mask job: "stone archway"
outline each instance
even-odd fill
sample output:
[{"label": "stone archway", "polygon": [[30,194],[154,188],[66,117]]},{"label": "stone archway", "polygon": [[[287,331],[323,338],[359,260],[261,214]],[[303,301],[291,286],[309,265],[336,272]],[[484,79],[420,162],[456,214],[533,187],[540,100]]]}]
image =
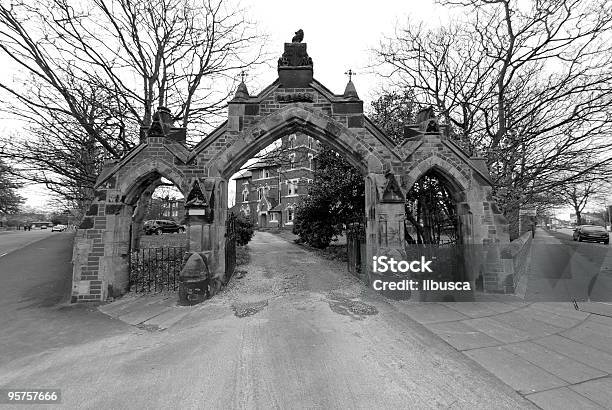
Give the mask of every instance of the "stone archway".
[{"label": "stone archway", "polygon": [[[109,295],[119,294],[127,290],[127,244],[125,224],[136,201],[153,177],[162,176],[174,182],[188,198],[193,190],[199,190],[194,204],[201,208],[188,210],[189,250],[207,253],[214,278],[221,280],[225,274],[225,222],[227,215],[227,183],[232,174],[254,154],[286,133],[301,131],[327,143],[361,171],[365,182],[367,261],[374,255],[395,254],[403,245],[404,195],[418,178],[433,167],[448,176],[461,194],[458,212],[471,228],[464,234],[466,242],[480,246],[496,247],[509,241],[505,219],[501,216],[491,196],[491,182],[483,160],[469,157],[449,136],[444,127],[439,125],[429,110],[419,114],[418,123],[405,127],[403,141],[397,144],[363,114],[363,103],[350,79],[343,94],[334,94],[313,77],[313,64],[303,42],[285,43],[285,50],[278,63],[278,79],[256,95],[250,95],[244,82],[240,84],[233,99],[228,102],[227,120],[192,148],[186,146],[186,130],[173,127],[170,111],[160,107],[141,144],[119,161],[108,163],[98,178],[95,197],[75,241],[73,280],[73,301],[105,300]],[[499,258],[487,262],[489,290],[498,291],[497,265]],[[370,281],[372,272],[367,270],[364,276]]]}]

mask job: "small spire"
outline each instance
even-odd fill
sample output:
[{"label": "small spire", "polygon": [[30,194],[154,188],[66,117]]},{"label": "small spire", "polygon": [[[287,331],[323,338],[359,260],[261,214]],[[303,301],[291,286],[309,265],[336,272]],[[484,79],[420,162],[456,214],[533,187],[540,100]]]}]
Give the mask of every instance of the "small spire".
[{"label": "small spire", "polygon": [[238,86],[235,94],[234,99],[247,99],[249,98],[249,94],[248,90],[244,81],[248,75],[243,69],[240,74],[241,80],[240,84]]},{"label": "small spire", "polygon": [[349,80],[347,84],[344,92],[344,96],[345,98],[354,99],[359,99],[356,89],[352,81],[352,76],[356,75],[358,73],[356,73],[351,69],[344,73],[349,77]]},{"label": "small spire", "polygon": [[356,89],[352,81],[350,79],[344,91],[344,97],[352,99],[359,99]]}]

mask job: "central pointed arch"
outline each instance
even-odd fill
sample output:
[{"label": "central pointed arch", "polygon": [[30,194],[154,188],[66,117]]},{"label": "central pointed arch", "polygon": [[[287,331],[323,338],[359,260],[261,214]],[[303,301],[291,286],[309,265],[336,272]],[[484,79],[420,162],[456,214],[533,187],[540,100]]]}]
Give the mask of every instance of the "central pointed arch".
[{"label": "central pointed arch", "polygon": [[263,149],[286,134],[301,132],[329,145],[333,149],[345,157],[349,163],[361,171],[364,176],[369,172],[380,172],[385,168],[384,162],[375,151],[356,134],[336,120],[319,112],[315,112],[299,106],[292,106],[265,117],[251,127],[241,132],[238,138],[216,161],[212,168],[217,170],[221,176],[228,179],[239,170],[241,166]]}]

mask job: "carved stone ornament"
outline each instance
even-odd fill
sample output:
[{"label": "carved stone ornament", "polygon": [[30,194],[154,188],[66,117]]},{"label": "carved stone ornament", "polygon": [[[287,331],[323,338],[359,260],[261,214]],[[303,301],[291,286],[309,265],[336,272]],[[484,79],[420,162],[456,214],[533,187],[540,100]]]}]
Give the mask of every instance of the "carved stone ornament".
[{"label": "carved stone ornament", "polygon": [[261,129],[257,127],[254,127],[251,131],[252,136],[257,138],[264,134],[264,131]]},{"label": "carved stone ornament", "polygon": [[312,93],[298,92],[299,93],[283,94],[276,94],[276,100],[281,103],[302,102],[314,102],[314,96]]},{"label": "carved stone ornament", "polygon": [[418,111],[417,115],[416,116],[416,120],[417,124],[427,121],[431,119],[435,119],[435,115],[434,110],[432,106],[429,106]]},{"label": "carved stone ornament", "polygon": [[308,56],[307,51],[307,44],[299,42],[293,42],[291,43],[285,43],[284,51],[278,62],[278,67],[297,67],[312,66],[313,64],[312,59]]},{"label": "carved stone ornament", "polygon": [[300,43],[303,41],[304,35],[304,31],[301,29],[299,29],[299,30],[295,32],[295,36],[292,38],[292,42],[295,43]]},{"label": "carved stone ornament", "polygon": [[382,198],[382,202],[393,203],[404,203],[404,197],[399,185],[393,173],[388,173],[385,175],[386,181],[385,185]]},{"label": "carved stone ornament", "polygon": [[153,116],[151,125],[147,132],[147,136],[150,137],[164,136],[165,134],[158,114],[156,112]]},{"label": "carved stone ornament", "polygon": [[438,133],[439,131],[439,126],[436,120],[435,119],[431,119],[428,123],[425,131],[428,133]]},{"label": "carved stone ornament", "polygon": [[208,202],[207,202],[199,184],[198,181],[195,181],[190,192],[187,197],[185,207],[204,207],[208,206]]}]

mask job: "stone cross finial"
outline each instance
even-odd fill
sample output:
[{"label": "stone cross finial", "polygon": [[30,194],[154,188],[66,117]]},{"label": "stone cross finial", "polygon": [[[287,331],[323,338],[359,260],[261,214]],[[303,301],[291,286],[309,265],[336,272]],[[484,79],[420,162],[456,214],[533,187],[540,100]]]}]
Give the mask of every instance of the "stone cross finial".
[{"label": "stone cross finial", "polygon": [[351,69],[348,70],[348,71],[343,74],[348,75],[349,79],[350,82],[352,80],[352,76],[358,74]]},{"label": "stone cross finial", "polygon": [[240,72],[241,82],[244,83],[245,78],[249,75],[243,70]]}]

